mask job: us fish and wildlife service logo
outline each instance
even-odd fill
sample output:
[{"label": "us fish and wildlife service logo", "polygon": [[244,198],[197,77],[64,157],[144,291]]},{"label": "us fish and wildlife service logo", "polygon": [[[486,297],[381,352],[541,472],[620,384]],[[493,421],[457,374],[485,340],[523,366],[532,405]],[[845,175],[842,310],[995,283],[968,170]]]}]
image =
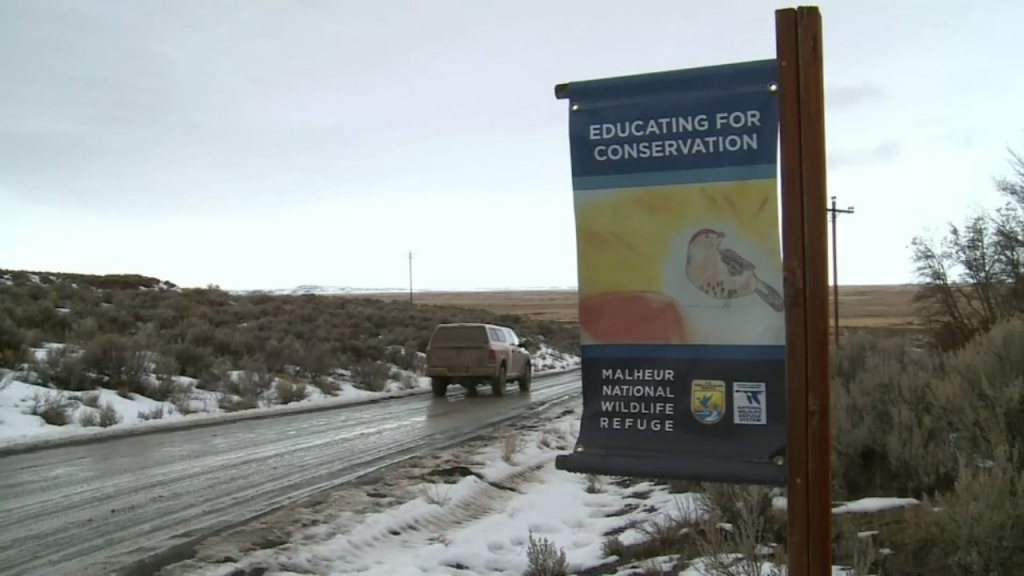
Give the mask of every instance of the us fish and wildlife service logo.
[{"label": "us fish and wildlife service logo", "polygon": [[726,411],[726,382],[717,380],[693,380],[691,386],[691,411],[696,419],[701,423],[709,425],[718,423],[723,419]]}]

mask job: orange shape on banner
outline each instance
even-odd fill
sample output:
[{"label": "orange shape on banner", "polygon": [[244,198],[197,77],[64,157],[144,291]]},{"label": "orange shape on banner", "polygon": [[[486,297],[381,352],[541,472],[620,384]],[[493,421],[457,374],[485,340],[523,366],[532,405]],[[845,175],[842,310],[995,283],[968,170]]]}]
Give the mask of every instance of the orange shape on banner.
[{"label": "orange shape on banner", "polygon": [[674,301],[661,294],[654,292],[637,291],[633,292],[609,292],[581,298],[579,311],[581,328],[597,343],[616,344],[641,343],[685,343],[687,338],[685,323]]}]

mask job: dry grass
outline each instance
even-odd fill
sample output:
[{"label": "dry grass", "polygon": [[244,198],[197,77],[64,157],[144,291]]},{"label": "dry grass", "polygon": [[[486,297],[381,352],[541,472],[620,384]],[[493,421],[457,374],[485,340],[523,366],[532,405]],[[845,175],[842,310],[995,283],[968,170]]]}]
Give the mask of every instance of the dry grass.
[{"label": "dry grass", "polygon": [[[536,320],[549,320],[563,322],[577,322],[577,290],[533,290],[526,291],[452,292],[414,292],[414,303],[419,304],[473,308],[486,310],[499,314],[512,314]],[[388,301],[408,301],[408,293],[391,292],[387,293],[357,294],[337,295],[346,298],[371,298]]]},{"label": "dry grass", "polygon": [[[452,292],[426,292],[414,293],[414,302],[422,304],[454,306],[484,309],[500,314],[514,314],[533,319],[566,322],[578,322],[578,294],[576,290]],[[841,327],[860,328],[917,329],[922,325],[914,313],[912,301],[916,288],[911,285],[875,286],[840,286],[840,323]],[[408,301],[408,293],[377,293],[357,295],[390,301]],[[348,298],[356,295],[339,295]]]},{"label": "dry grass", "polygon": [[[917,289],[914,285],[900,285],[886,286],[839,286],[840,327],[865,328],[887,328],[918,329],[923,326],[914,309],[913,297]],[[830,307],[833,300],[830,296]]]},{"label": "dry grass", "polygon": [[501,449],[501,460],[508,464],[514,464],[516,456],[520,453],[524,446],[522,438],[518,435],[514,434],[507,434],[503,439]]},{"label": "dry grass", "polygon": [[444,507],[448,505],[452,500],[451,491],[451,485],[432,483],[421,486],[418,490],[418,496],[429,504]]}]

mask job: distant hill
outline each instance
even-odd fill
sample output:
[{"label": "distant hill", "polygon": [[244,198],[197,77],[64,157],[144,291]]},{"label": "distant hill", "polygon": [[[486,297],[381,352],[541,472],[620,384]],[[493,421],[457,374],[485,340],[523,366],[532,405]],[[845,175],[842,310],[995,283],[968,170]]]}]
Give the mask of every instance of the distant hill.
[{"label": "distant hill", "polygon": [[[90,287],[97,290],[133,290],[182,290],[178,285],[168,281],[137,274],[119,274],[97,275],[57,272],[10,270],[0,269],[0,285],[30,285],[51,286],[59,284],[67,284],[73,287]],[[378,288],[311,285],[307,284],[290,288],[225,290],[234,295],[258,294],[277,295],[334,295],[388,293],[403,293],[408,291],[408,287],[382,287]],[[576,287],[525,287],[523,288],[468,288],[455,290],[415,289],[416,293],[431,292],[482,292],[576,290]]]}]

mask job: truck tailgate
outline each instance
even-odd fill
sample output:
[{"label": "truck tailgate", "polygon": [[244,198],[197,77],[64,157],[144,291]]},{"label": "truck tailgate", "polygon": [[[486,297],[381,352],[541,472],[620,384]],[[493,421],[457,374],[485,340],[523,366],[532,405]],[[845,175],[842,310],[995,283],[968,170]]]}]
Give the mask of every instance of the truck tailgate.
[{"label": "truck tailgate", "polygon": [[429,350],[427,356],[427,367],[445,368],[450,372],[462,371],[470,367],[480,367],[488,365],[488,347],[442,347]]}]

